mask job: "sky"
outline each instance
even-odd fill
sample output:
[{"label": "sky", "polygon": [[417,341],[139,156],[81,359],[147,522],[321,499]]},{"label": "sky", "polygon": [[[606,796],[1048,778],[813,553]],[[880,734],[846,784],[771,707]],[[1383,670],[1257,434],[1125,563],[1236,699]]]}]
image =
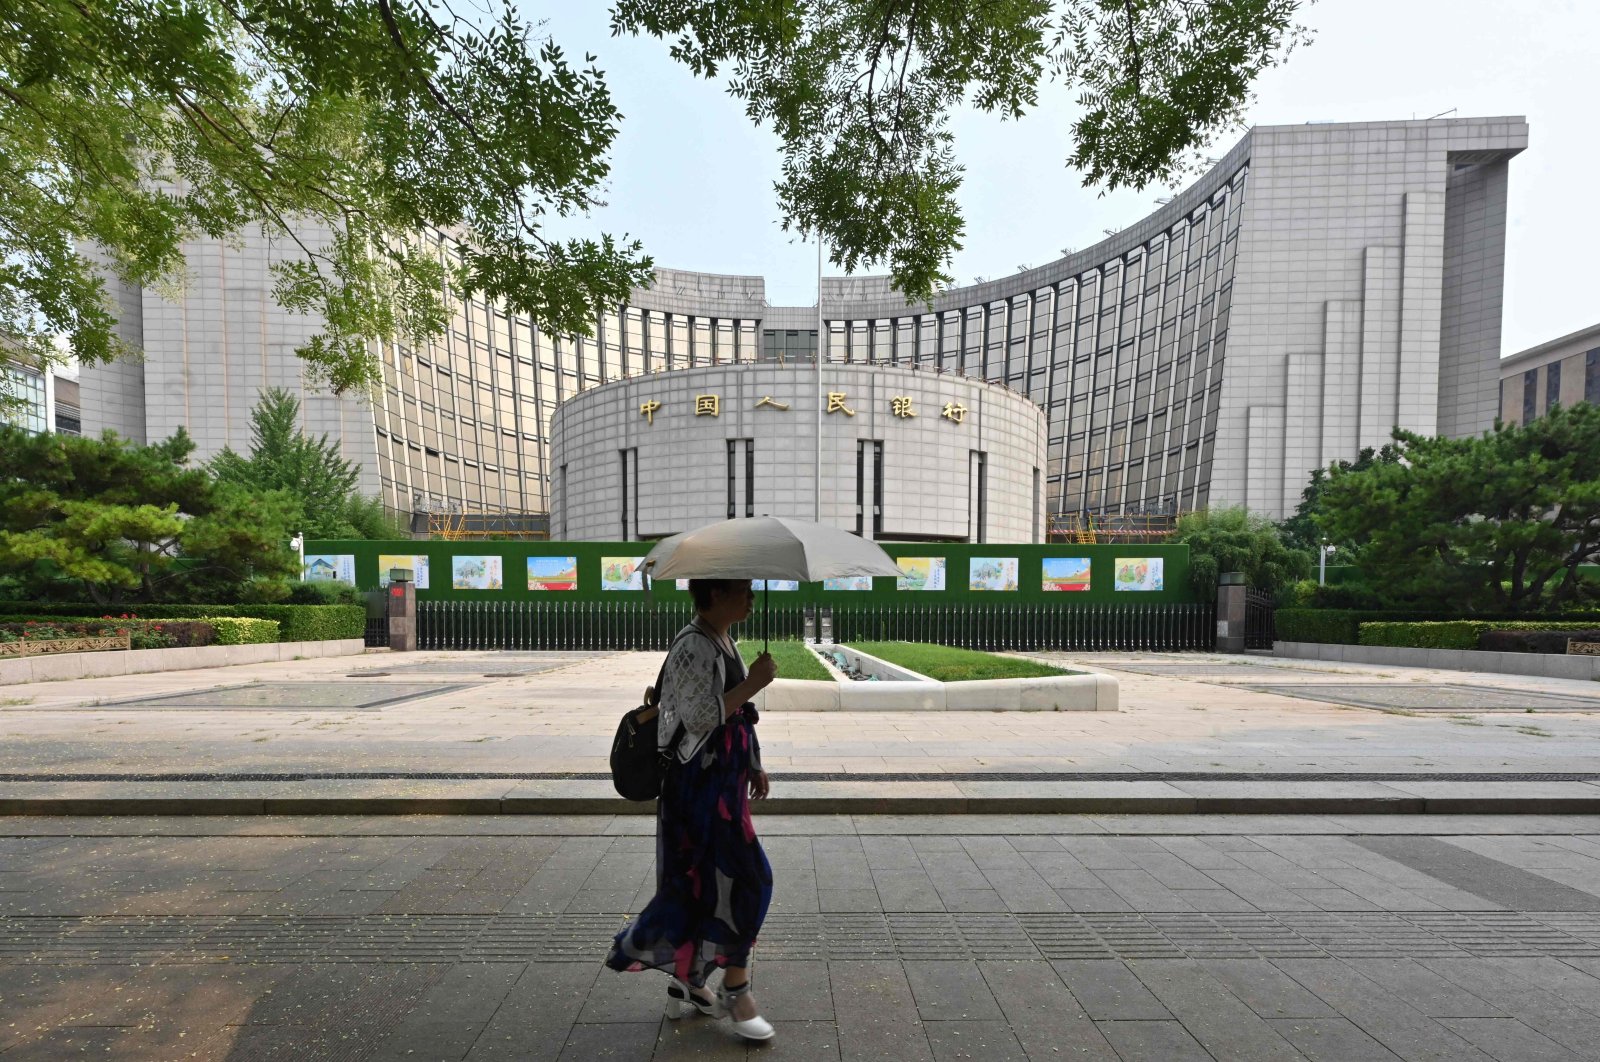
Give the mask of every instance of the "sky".
[{"label": "sky", "polygon": [[[1530,122],[1530,147],[1511,161],[1503,345],[1505,355],[1600,322],[1600,213],[1594,201],[1600,154],[1595,113],[1600,4],[1578,0],[1323,0],[1301,11],[1317,38],[1259,81],[1248,124],[1421,119],[1454,109],[1461,116],[1522,115]],[[517,0],[526,18],[545,20],[545,31],[571,55],[593,52],[623,115],[604,205],[587,218],[565,220],[554,231],[565,236],[605,231],[640,238],[660,266],[715,273],[763,275],[770,304],[811,306],[815,300],[816,248],[783,231],[773,186],[780,170],[776,137],[752,124],[721,83],[699,80],[669,58],[665,41],[610,37],[607,5],[599,0]],[[951,270],[958,284],[1002,276],[1061,257],[1063,248],[1083,249],[1149,213],[1170,188],[1102,194],[1065,165],[1076,108],[1068,90],[1047,84],[1038,107],[1017,123],[966,110],[952,124],[967,177],[960,195],[967,233]],[[1227,132],[1207,152],[1219,158],[1239,137]]]}]

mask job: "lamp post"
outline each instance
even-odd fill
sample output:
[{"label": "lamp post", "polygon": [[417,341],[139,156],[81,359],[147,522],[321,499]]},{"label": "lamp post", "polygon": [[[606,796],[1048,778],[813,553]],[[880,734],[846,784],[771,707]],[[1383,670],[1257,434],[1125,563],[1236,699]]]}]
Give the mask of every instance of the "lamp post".
[{"label": "lamp post", "polygon": [[302,532],[295,532],[288,545],[297,553],[297,579],[304,580],[304,537]]},{"label": "lamp post", "polygon": [[1336,551],[1336,546],[1323,542],[1319,548],[1319,585],[1325,585],[1326,568],[1327,558],[1329,555]]}]

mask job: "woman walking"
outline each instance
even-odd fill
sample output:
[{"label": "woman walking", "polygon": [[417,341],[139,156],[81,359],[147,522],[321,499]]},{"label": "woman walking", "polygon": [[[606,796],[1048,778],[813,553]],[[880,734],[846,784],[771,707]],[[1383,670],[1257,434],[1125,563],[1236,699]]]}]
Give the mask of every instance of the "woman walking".
[{"label": "woman walking", "polygon": [[[753,696],[776,678],[776,663],[764,652],[747,670],[728,630],[749,615],[754,598],[749,580],[690,579],[697,616],[674,638],[658,693],[658,736],[667,764],[657,811],[657,892],[648,905],[616,938],[606,964],[616,970],[661,969],[671,973],[666,1014],[677,1019],[692,1008],[704,1014],[731,1017],[734,1031],[750,1041],[771,1039],[774,1028],[759,1015],[749,979],[750,954],[771,902],[772,868],[754,832],[748,801],[768,795],[768,778],[761,766]],[[718,967],[726,972],[715,996],[707,986],[707,977]]]}]

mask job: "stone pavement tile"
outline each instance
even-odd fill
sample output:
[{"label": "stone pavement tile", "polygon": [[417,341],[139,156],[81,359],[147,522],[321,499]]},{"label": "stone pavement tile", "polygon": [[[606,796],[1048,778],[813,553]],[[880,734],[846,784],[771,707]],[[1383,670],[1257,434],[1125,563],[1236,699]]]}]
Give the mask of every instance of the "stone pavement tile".
[{"label": "stone pavement tile", "polygon": [[1407,959],[1374,958],[1368,959],[1347,958],[1345,964],[1381,987],[1393,999],[1431,1017],[1506,1017],[1505,1012],[1493,1003],[1496,993],[1486,991],[1480,995],[1468,991],[1417,962]]},{"label": "stone pavement tile", "polygon": [[904,968],[919,1014],[924,1021],[960,1020],[997,1020],[1003,1016],[981,972],[974,963],[966,961],[906,961]]},{"label": "stone pavement tile", "polygon": [[652,1062],[674,1062],[691,1059],[709,1062],[743,1062],[747,1057],[747,1044],[732,1031],[727,1022],[714,1020],[698,1015],[693,1015],[677,1020],[662,1020],[659,1027]]},{"label": "stone pavement tile", "polygon": [[1485,1062],[1489,1057],[1449,1031],[1437,1022],[1394,998],[1383,988],[1337,959],[1273,959],[1273,964],[1312,992],[1389,1049],[1410,1062]]},{"label": "stone pavement tile", "polygon": [[1071,912],[1131,912],[1134,908],[1115,892],[1107,888],[1100,889],[1061,889],[1056,892]]},{"label": "stone pavement tile", "polygon": [[1326,1003],[1269,963],[1258,959],[1199,959],[1199,967],[1262,1018],[1312,1018],[1335,1017],[1337,1013]]},{"label": "stone pavement tile", "polygon": [[756,993],[762,1015],[774,1022],[834,1021],[834,1008],[827,962],[805,960],[762,960],[757,967],[759,981]]},{"label": "stone pavement tile", "polygon": [[561,913],[582,888],[595,867],[611,845],[611,839],[604,837],[567,837],[507,905],[508,910],[520,910],[525,913]]},{"label": "stone pavement tile", "polygon": [[749,1047],[746,1057],[767,1060],[792,1060],[796,1062],[837,1062],[840,1058],[840,1039],[837,1028],[832,1022],[814,1021],[783,1021],[772,1019],[776,1034],[772,1041]]},{"label": "stone pavement tile", "polygon": [[1203,890],[1173,890],[1173,894],[1193,910],[1201,912],[1242,912],[1258,910],[1255,906],[1242,898],[1226,890],[1218,888]]},{"label": "stone pavement tile", "polygon": [[925,1022],[924,1026],[936,1062],[955,1062],[959,1060],[980,1060],[984,1062],[1029,1062],[1027,1056],[1007,1022],[999,1020],[941,1020]]},{"label": "stone pavement tile", "polygon": [[931,872],[935,886],[940,892],[978,890],[992,891],[990,880],[979,868],[977,863],[962,845],[962,838],[913,839],[951,841],[955,846],[953,850],[919,850],[919,857],[923,866]]},{"label": "stone pavement tile", "polygon": [[1020,912],[1040,912],[1063,911],[1067,909],[1048,880],[1039,873],[1024,854],[1016,851],[1003,836],[989,837],[969,837],[962,840],[963,846],[990,887],[997,892],[1010,910]]},{"label": "stone pavement tile", "polygon": [[[127,1045],[128,1030],[120,1027],[66,1026],[53,1029],[41,1036],[7,1050],[4,1057],[9,1062],[14,1059],[20,1062],[59,1062],[63,1059],[91,1057],[112,1058],[125,1057],[112,1052],[120,1044]],[[154,1062],[157,1056],[146,1055]]]},{"label": "stone pavement tile", "polygon": [[1261,911],[1314,911],[1320,909],[1315,903],[1301,896],[1292,889],[1268,878],[1251,868],[1236,870],[1214,868],[1207,871],[1208,877]]},{"label": "stone pavement tile", "polygon": [[1425,895],[1432,889],[1426,884],[1409,887],[1397,885],[1363,867],[1333,868],[1319,868],[1318,874],[1331,884],[1382,909],[1427,910],[1442,909],[1440,905]]},{"label": "stone pavement tile", "polygon": [[1051,966],[1088,1015],[1096,1021],[1113,1020],[1158,1020],[1173,1017],[1170,1013],[1122,960],[1061,960],[1052,962]]},{"label": "stone pavement tile", "polygon": [[1318,909],[1326,911],[1375,911],[1383,909],[1377,904],[1343,888],[1298,889],[1292,890],[1299,896],[1315,905]]},{"label": "stone pavement tile", "polygon": [[941,888],[939,894],[945,910],[952,912],[987,913],[992,912],[1004,912],[1010,910],[999,892],[986,889],[963,889],[953,890]]},{"label": "stone pavement tile", "polygon": [[669,978],[664,974],[653,971],[619,972],[603,967],[592,985],[577,1021],[582,1024],[598,1024],[620,1022],[643,1022],[662,1017],[667,997]]},{"label": "stone pavement tile", "polygon": [[1120,838],[1107,837],[1063,835],[1056,838],[1061,847],[1087,869],[1094,872],[1103,869],[1138,870],[1138,865],[1129,855],[1113,843]]},{"label": "stone pavement tile", "polygon": [[1045,838],[1058,845],[1054,850],[1042,851],[1033,850],[1022,853],[1028,864],[1049,887],[1056,889],[1091,889],[1103,887],[1103,881],[1072,854],[1062,850],[1053,838]]},{"label": "stone pavement tile", "polygon": [[1062,852],[1060,844],[1050,837],[1022,835],[1005,837],[1007,841],[1014,850],[1024,853],[1045,852]]},{"label": "stone pavement tile", "polygon": [[919,863],[913,868],[877,870],[872,870],[872,879],[882,909],[886,911],[944,911],[945,907],[932,879]]},{"label": "stone pavement tile", "polygon": [[1587,1057],[1600,1057],[1600,1018],[1553,992],[1523,983],[1490,959],[1427,959],[1422,962],[1431,970],[1477,995],[1493,998],[1498,1009],[1565,1047]]},{"label": "stone pavement tile", "polygon": [[1340,1017],[1269,1019],[1268,1024],[1312,1062],[1397,1062],[1400,1058],[1346,1018]]},{"label": "stone pavement tile", "polygon": [[1518,981],[1553,993],[1593,1014],[1600,1015],[1600,979],[1555,958],[1542,957],[1538,958],[1499,958],[1495,963]]},{"label": "stone pavement tile", "polygon": [[1177,912],[1194,910],[1178,893],[1158,882],[1152,875],[1141,869],[1103,869],[1095,872],[1100,880],[1135,910],[1150,912]]},{"label": "stone pavement tile", "polygon": [[0,966],[0,1050],[8,1053],[19,1045],[37,1042],[59,1028],[118,1024],[115,1017],[121,993],[140,978],[141,971],[124,967],[100,966],[83,967],[32,965]]},{"label": "stone pavement tile", "polygon": [[896,869],[910,869],[921,870],[923,866],[908,838],[889,836],[862,837],[861,847],[869,869],[873,871]]},{"label": "stone pavement tile", "polygon": [[899,962],[879,961],[836,961],[828,964],[842,1059],[846,1062],[879,1062],[887,1057],[900,1062],[933,1062],[932,1051],[904,970]]},{"label": "stone pavement tile", "polygon": [[467,1057],[470,1062],[549,1062],[558,1057],[599,973],[611,976],[611,972],[589,964],[571,963],[530,964],[506,995],[474,1043]]},{"label": "stone pavement tile", "polygon": [[818,906],[822,913],[843,913],[880,912],[884,909],[875,889],[818,889]]},{"label": "stone pavement tile", "polygon": [[1581,1056],[1570,1051],[1515,1019],[1505,1018],[1452,1018],[1440,1022],[1459,1036],[1478,1047],[1500,1062],[1580,1062]]},{"label": "stone pavement tile", "polygon": [[945,835],[950,836],[1036,833],[1041,834],[1103,834],[1107,830],[1091,816],[1057,815],[857,815],[852,818],[857,831],[864,836],[871,834],[895,834],[932,836]]},{"label": "stone pavement tile", "polygon": [[1022,1047],[1032,1058],[1055,1057],[1090,1060],[1094,1062],[1115,1062],[1116,1056],[1095,1024],[1060,980],[1048,963],[1029,961],[1018,962],[987,960],[978,962],[978,967]]},{"label": "stone pavement tile", "polygon": [[377,1045],[378,1058],[400,1058],[414,1052],[413,1057],[445,1059],[460,1059],[465,1057],[528,966],[524,963],[471,963],[452,966],[396,1025],[391,1033]]},{"label": "stone pavement tile", "polygon": [[1190,960],[1142,960],[1128,966],[1151,992],[1183,1025],[1186,1031],[1215,1056],[1257,1062],[1285,1062],[1304,1059],[1286,1041],[1222,984],[1209,976],[1203,967]]},{"label": "stone pavement tile", "polygon": [[1176,1020],[1158,1020],[1142,1019],[1098,1022],[1099,1028],[1123,1062],[1212,1062],[1213,1058]]},{"label": "stone pavement tile", "polygon": [[662,1020],[658,1014],[656,1020],[649,1022],[615,1022],[604,1024],[581,1024],[573,1026],[558,1057],[559,1062],[592,1062],[603,1059],[609,1062],[650,1062],[655,1052]]},{"label": "stone pavement tile", "polygon": [[824,891],[870,889],[874,887],[873,877],[859,838],[851,837],[813,838],[812,852],[819,894]]}]

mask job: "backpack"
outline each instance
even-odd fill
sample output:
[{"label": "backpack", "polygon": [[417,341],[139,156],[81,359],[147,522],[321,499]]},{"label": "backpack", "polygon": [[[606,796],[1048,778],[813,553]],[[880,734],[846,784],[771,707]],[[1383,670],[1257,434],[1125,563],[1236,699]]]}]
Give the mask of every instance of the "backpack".
[{"label": "backpack", "polygon": [[[659,797],[667,766],[666,757],[673,754],[685,731],[681,721],[664,753],[658,747],[659,699],[666,666],[664,661],[655,684],[647,688],[641,705],[623,714],[614,738],[609,761],[614,786],[620,796],[633,801],[655,800]],[[668,657],[679,639],[681,635],[669,646]]]}]

